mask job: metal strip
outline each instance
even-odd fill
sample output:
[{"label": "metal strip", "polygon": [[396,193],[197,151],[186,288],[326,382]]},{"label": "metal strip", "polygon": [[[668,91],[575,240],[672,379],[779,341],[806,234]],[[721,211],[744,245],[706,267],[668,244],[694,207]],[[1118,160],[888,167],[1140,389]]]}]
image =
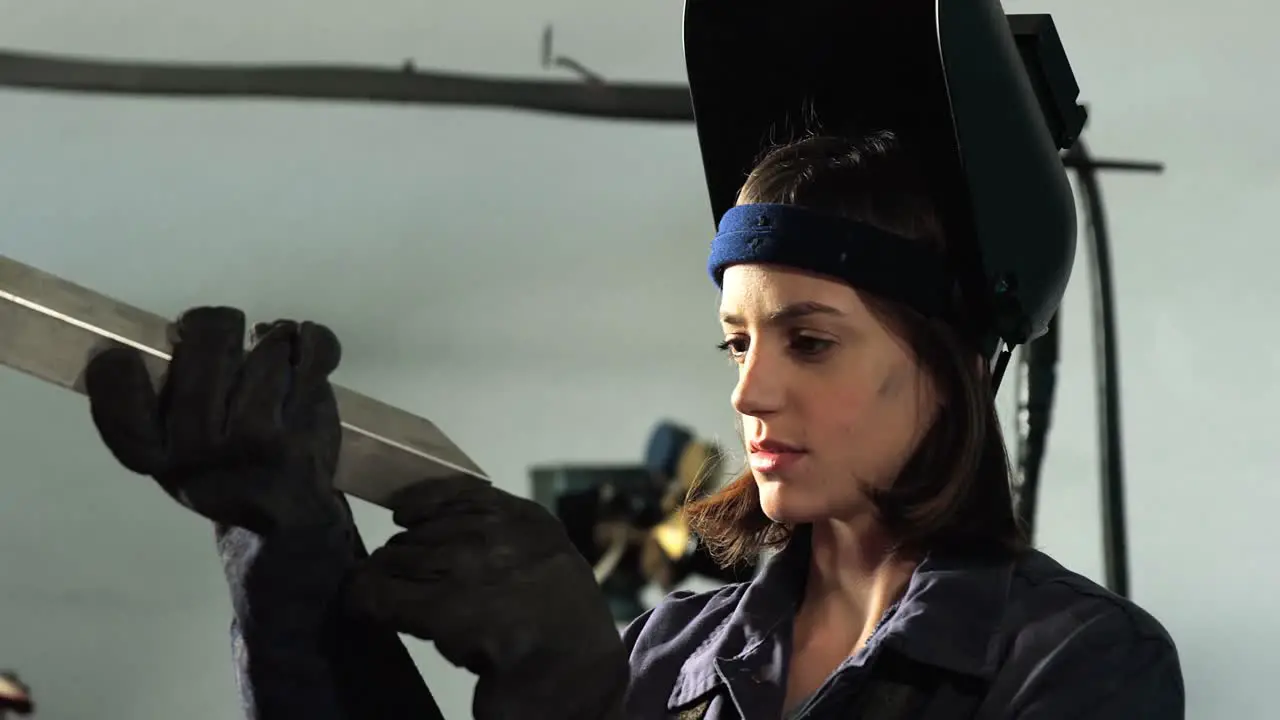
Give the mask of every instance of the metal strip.
[{"label": "metal strip", "polygon": [[[171,355],[166,331],[170,321],[0,255],[0,363],[64,388],[83,394],[83,371],[90,356],[108,344],[126,345],[141,351],[154,380],[159,384]],[[338,490],[386,508],[393,493],[416,482],[461,472],[485,479],[484,472],[431,422],[347,389],[334,387],[343,425],[341,457],[335,483]]]}]

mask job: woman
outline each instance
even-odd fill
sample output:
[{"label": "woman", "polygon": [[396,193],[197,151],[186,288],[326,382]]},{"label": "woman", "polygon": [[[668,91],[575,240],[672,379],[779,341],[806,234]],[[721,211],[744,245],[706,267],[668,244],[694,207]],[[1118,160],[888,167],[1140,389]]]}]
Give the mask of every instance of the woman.
[{"label": "woman", "polygon": [[[1183,690],[1176,650],[1165,630],[1146,613],[1028,547],[1013,514],[1006,455],[996,417],[990,375],[978,352],[981,329],[947,291],[929,296],[916,281],[908,293],[884,280],[906,263],[936,268],[946,243],[909,156],[887,132],[858,141],[815,136],[771,151],[750,175],[714,243],[710,270],[721,287],[722,346],[739,370],[731,404],[740,416],[750,469],[719,492],[688,507],[690,525],[724,562],[746,561],[762,550],[780,549],[754,581],[699,595],[675,594],[626,630],[632,670],[626,717],[774,718],[915,717],[944,718],[1182,718]],[[840,254],[867,251],[872,273],[832,262],[831,246],[843,244]]]},{"label": "woman", "polygon": [[[638,720],[828,719],[843,718],[1181,720],[1185,700],[1174,642],[1152,616],[1028,547],[1017,523],[1010,496],[1010,474],[994,406],[992,381],[979,349],[988,343],[981,317],[963,308],[944,260],[945,240],[915,165],[891,133],[856,140],[816,136],[772,150],[746,179],[737,206],[722,219],[708,268],[721,290],[722,347],[739,371],[733,398],[751,468],[722,490],[687,507],[690,524],[726,564],[751,559],[763,550],[779,549],[753,581],[702,594],[676,593],[636,621],[624,633],[630,676],[619,717]],[[477,621],[439,643],[447,623],[397,585],[433,577],[431,528],[459,522],[464,514],[439,501],[417,503],[417,512],[400,511],[402,525],[415,526],[412,515],[426,519],[376,553],[354,584],[368,612],[395,628],[435,640],[443,650],[461,637],[484,637],[470,647],[509,647],[537,644],[489,633]],[[564,697],[608,687],[609,652],[600,650],[586,663],[577,649],[602,620],[579,608],[557,615],[547,608],[526,620],[551,627],[538,652]],[[533,524],[507,521],[534,511],[510,497],[475,495],[474,505],[503,529],[483,532],[488,544],[472,547],[472,557],[501,545],[501,555],[538,556],[517,546],[520,538],[547,537]],[[467,582],[437,585],[433,598],[480,603],[485,594],[460,595]],[[572,598],[584,596],[583,571],[540,585],[545,593],[573,586]],[[514,580],[504,590],[534,597],[533,584]],[[452,498],[455,490],[423,490]]]},{"label": "woman", "polygon": [[[753,581],[702,594],[677,593],[631,624],[620,641],[589,569],[546,510],[469,478],[433,481],[406,492],[396,504],[396,521],[407,529],[364,560],[349,518],[325,501],[338,429],[326,377],[336,364],[336,341],[286,322],[243,359],[237,355],[242,325],[197,313],[174,352],[167,387],[161,415],[137,355],[103,355],[89,366],[87,387],[99,432],[124,465],[156,477],[181,503],[224,526],[224,559],[237,603],[237,657],[249,717],[409,718],[439,716],[392,630],[431,640],[445,658],[480,675],[473,711],[476,718],[687,720],[868,718],[1017,720],[1183,718],[1183,687],[1176,650],[1166,631],[1144,611],[1028,548],[1012,512],[1007,461],[998,427],[980,317],[965,311],[942,259],[946,239],[909,155],[887,132],[856,140],[816,136],[772,150],[751,174],[712,246],[710,271],[721,289],[722,346],[739,371],[731,403],[740,416],[750,469],[721,491],[688,506],[689,522],[722,561],[733,563],[779,549]],[[151,427],[209,429],[206,408],[228,405],[213,387],[262,418],[239,426],[293,444],[264,456],[262,439],[216,427],[215,440],[174,442],[192,455],[153,462],[129,443],[160,437]],[[222,452],[243,445],[254,453]]]}]

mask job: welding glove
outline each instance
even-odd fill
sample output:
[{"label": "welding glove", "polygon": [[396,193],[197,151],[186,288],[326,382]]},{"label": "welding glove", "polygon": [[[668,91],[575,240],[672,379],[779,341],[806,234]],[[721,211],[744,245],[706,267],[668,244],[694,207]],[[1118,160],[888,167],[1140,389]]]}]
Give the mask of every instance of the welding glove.
[{"label": "welding glove", "polygon": [[340,448],[340,421],[328,377],[340,362],[341,348],[333,333],[316,323],[281,321],[255,326],[245,351],[245,315],[231,308],[197,308],[184,313],[173,327],[173,356],[160,393],[155,392],[139,355],[131,349],[109,349],[91,360],[84,376],[93,420],[107,447],[125,468],[153,477],[178,503],[215,522],[218,548],[232,596],[234,656],[245,715],[252,720],[356,718],[401,718],[409,711],[426,720],[441,715],[395,634],[345,619],[339,602],[342,584],[353,562],[366,555],[344,500],[331,487]]},{"label": "welding glove", "polygon": [[245,349],[245,315],[237,309],[208,307],[186,311],[173,327],[173,355],[161,392],[155,392],[139,352],[129,348],[111,348],[93,358],[86,369],[85,384],[94,424],[107,447],[124,467],[155,479],[168,494],[184,506],[221,525],[240,527],[265,535],[287,528],[330,524],[342,518],[342,507],[331,485],[339,453],[341,429],[329,376],[339,363],[341,348],[332,331],[314,323],[283,321],[255,326],[250,351]]},{"label": "welding glove", "polygon": [[628,677],[627,654],[591,568],[573,546],[559,521],[538,503],[508,494],[481,480],[462,475],[420,483],[393,498],[394,521],[405,529],[357,566],[348,582],[347,599],[354,612],[393,629],[433,642],[444,659],[479,676],[472,708],[475,720],[598,720],[618,716]]}]

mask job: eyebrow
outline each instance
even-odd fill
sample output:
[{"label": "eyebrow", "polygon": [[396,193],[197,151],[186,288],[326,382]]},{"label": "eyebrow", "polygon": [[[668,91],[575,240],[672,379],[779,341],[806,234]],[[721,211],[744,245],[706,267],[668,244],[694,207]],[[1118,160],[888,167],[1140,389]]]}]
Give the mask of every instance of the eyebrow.
[{"label": "eyebrow", "polygon": [[[825,304],[809,301],[787,305],[769,314],[765,322],[772,325],[783,324],[814,315],[824,315],[838,317],[844,317],[845,313],[834,307]],[[722,313],[720,319],[723,324],[738,326],[747,325],[746,321],[739,315],[728,313]]]}]

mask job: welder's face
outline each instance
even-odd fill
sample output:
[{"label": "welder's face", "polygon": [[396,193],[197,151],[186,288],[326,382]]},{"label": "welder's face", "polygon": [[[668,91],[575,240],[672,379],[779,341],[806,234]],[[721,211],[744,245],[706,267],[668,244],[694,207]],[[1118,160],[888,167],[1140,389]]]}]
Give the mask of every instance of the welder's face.
[{"label": "welder's face", "polygon": [[740,415],[749,464],[759,489],[763,511],[777,522],[804,523],[826,518],[852,519],[870,511],[867,488],[890,486],[939,413],[935,387],[906,344],[888,330],[848,285],[784,267],[755,264],[731,266],[724,274],[720,309],[726,350],[738,366],[739,378],[731,400]]}]

